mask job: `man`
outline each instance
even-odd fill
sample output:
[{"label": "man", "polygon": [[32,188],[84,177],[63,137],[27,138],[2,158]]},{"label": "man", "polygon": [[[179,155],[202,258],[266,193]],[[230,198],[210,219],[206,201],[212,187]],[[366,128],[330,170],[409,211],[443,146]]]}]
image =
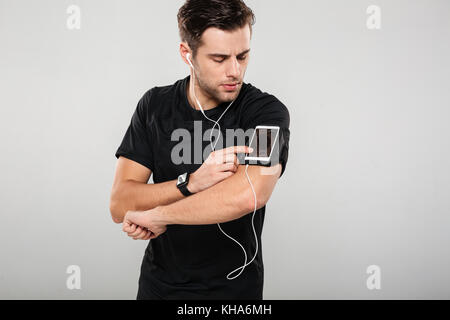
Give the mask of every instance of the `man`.
[{"label": "man", "polygon": [[[284,172],[288,157],[289,129],[289,110],[276,98],[243,81],[250,54],[250,43],[255,14],[240,0],[189,0],[179,9],[178,18],[181,40],[180,55],[189,67],[192,62],[191,75],[168,86],[155,87],[147,91],[140,100],[122,142],[115,155],[118,159],[111,196],[110,209],[114,222],[123,224],[123,231],[134,239],[150,240],[142,262],[137,299],[262,299],[264,273],[261,240],[266,205],[278,179]],[[240,164],[237,154],[250,153],[249,148],[243,145],[212,149],[209,134],[213,127],[218,132],[218,126],[203,116],[199,103],[208,118],[218,121],[223,136],[228,129],[252,130],[258,125],[279,126],[279,160],[270,174],[264,174],[261,165],[250,165],[247,172],[253,186],[253,192],[245,173],[245,165]],[[226,275],[244,263],[244,253],[238,245],[218,229],[219,225],[225,233],[239,241],[245,250],[248,262],[259,248],[255,260],[237,277],[231,280]],[[177,130],[191,133],[190,138],[183,142],[183,159],[191,160],[180,163],[174,160],[179,141],[173,139]],[[184,172],[189,174],[188,183],[182,189],[177,180]],[[258,244],[256,242],[252,226],[252,215],[255,208],[255,194],[257,202],[254,223]],[[152,172],[154,184],[147,184]],[[202,124],[200,134],[196,134],[198,124]],[[201,155],[210,147],[207,157]]]}]

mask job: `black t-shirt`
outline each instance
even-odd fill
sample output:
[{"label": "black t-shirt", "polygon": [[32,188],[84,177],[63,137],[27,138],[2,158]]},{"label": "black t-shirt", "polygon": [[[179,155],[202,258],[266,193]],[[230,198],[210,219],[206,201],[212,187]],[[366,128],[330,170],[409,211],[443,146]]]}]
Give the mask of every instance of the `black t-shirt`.
[{"label": "black t-shirt", "polygon": [[[164,299],[262,299],[264,273],[261,238],[266,205],[255,212],[254,224],[258,239],[258,254],[252,263],[236,278],[232,280],[226,279],[228,274],[244,264],[244,253],[241,247],[222,233],[217,224],[203,225],[168,225],[166,232],[149,242],[142,262],[138,297],[143,298],[157,295]],[[195,110],[188,102],[186,89],[190,79],[190,75],[170,85],[152,88],[145,93],[138,103],[122,142],[115,155],[118,158],[122,156],[137,162],[152,170],[154,184],[176,179],[180,174],[196,171],[211,151],[210,140],[210,133],[214,123],[204,117],[200,110]],[[228,138],[226,129],[242,129],[245,133],[249,129],[253,130],[257,125],[272,125],[280,127],[277,158],[283,167],[280,177],[284,173],[288,157],[290,119],[288,109],[276,97],[260,90],[248,83],[244,83],[237,98],[219,121],[221,134],[215,149],[219,150],[232,145],[241,145],[236,138],[232,141]],[[241,218],[220,224],[223,231],[238,241],[245,248],[247,255],[247,263],[254,257],[256,246],[252,223],[253,210]],[[207,116],[216,121],[231,103],[225,102],[210,110],[204,110]],[[173,150],[180,150],[180,146],[185,148],[180,153],[185,161],[173,161]],[[219,128],[216,124],[213,134],[213,143]],[[245,144],[249,144],[249,138],[245,135]],[[229,276],[235,276],[242,270],[238,270]],[[171,136],[177,128],[178,134]],[[191,135],[185,136],[188,131]]]}]

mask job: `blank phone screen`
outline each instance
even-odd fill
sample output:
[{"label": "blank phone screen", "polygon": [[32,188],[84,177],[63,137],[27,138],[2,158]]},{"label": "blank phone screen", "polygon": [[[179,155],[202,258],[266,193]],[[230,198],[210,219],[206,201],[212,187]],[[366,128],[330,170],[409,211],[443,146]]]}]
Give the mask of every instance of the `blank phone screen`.
[{"label": "blank phone screen", "polygon": [[254,157],[270,157],[273,145],[276,141],[277,133],[279,130],[278,128],[274,129],[256,128],[250,146],[254,151],[247,156]]}]

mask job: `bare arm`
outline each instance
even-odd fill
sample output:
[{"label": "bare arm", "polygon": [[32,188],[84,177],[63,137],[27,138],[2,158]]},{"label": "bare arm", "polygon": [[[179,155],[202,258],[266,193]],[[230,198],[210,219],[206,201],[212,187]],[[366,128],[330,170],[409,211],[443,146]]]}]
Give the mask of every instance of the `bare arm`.
[{"label": "bare arm", "polygon": [[[117,164],[110,202],[110,210],[114,222],[121,223],[127,211],[139,211],[148,210],[173,203],[185,197],[176,186],[177,179],[161,183],[151,184],[147,184],[149,178],[151,174],[151,170],[140,164],[124,157],[119,157]],[[239,163],[236,154],[240,152],[252,152],[247,146],[234,146],[212,152],[208,157],[201,167],[191,174],[187,188],[192,193],[197,193],[207,189],[232,175],[237,171]]]},{"label": "bare arm", "polygon": [[[237,219],[255,210],[254,196],[247,179],[245,172],[245,165],[240,165],[237,171],[234,175],[206,190],[171,204],[157,207],[151,210],[143,211],[131,211],[126,214],[123,225],[123,231],[133,238],[146,240],[155,238],[166,231],[166,226],[170,224],[198,225],[220,223]],[[281,172],[281,163],[271,168],[270,174],[266,174],[268,169],[258,166],[249,166],[247,172],[252,183],[257,198],[256,209],[260,208],[266,204],[270,197]],[[129,226],[140,225],[137,231]],[[145,230],[150,230],[150,233]]]},{"label": "bare arm", "polygon": [[[177,202],[167,205],[161,207],[161,219],[164,224],[175,224],[196,225],[222,223],[237,219],[253,211],[255,207],[254,196],[245,173],[245,165],[240,165],[236,173],[232,176],[208,189]],[[247,173],[252,183],[257,198],[256,209],[263,207],[269,199],[281,172],[281,164],[277,164],[273,169],[273,174],[267,175],[261,174],[261,170],[267,169],[259,166],[249,166]]]},{"label": "bare arm", "polygon": [[[128,210],[148,210],[160,206],[170,204],[186,197],[176,188],[176,179],[160,183],[151,184],[147,184],[152,172],[146,167],[136,162],[120,156],[117,163],[110,201],[110,211],[114,222],[121,223],[125,215]],[[188,188],[191,192],[195,192],[192,183],[193,179],[189,180]]]}]

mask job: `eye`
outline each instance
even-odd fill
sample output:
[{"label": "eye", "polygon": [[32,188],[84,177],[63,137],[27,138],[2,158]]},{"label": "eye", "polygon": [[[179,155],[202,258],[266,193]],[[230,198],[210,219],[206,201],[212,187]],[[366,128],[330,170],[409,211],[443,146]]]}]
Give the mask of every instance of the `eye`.
[{"label": "eye", "polygon": [[[238,57],[238,60],[242,61],[246,60],[247,56],[242,56],[244,57]],[[225,59],[220,60],[216,60],[214,59],[212,60],[218,63],[221,63],[225,61]]]}]

